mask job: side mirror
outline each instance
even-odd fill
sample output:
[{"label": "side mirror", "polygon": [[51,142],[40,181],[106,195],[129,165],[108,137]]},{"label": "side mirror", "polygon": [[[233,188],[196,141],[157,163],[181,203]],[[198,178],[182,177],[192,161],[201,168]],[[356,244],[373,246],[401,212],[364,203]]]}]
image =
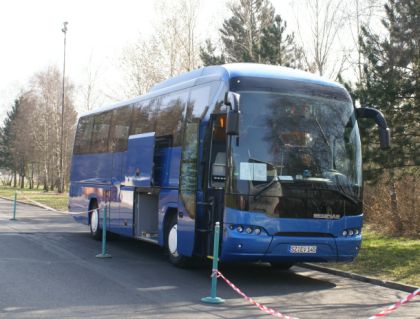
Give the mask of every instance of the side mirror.
[{"label": "side mirror", "polygon": [[239,135],[239,126],[240,106],[239,108],[240,95],[237,93],[231,92],[227,92],[225,96],[224,102],[228,107],[226,123],[226,134],[229,135]]},{"label": "side mirror", "polygon": [[356,108],[356,115],[358,119],[361,118],[370,118],[374,119],[379,129],[379,135],[380,145],[381,149],[386,149],[390,147],[390,131],[385,119],[384,115],[378,110],[373,108],[366,107],[362,107],[360,108]]}]

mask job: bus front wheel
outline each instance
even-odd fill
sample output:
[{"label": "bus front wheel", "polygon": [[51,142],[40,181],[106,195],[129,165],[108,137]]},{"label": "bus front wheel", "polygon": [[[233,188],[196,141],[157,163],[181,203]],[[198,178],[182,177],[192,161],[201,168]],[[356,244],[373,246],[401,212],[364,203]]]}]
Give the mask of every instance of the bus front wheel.
[{"label": "bus front wheel", "polygon": [[177,219],[176,215],[173,215],[167,227],[166,234],[166,248],[169,258],[170,262],[174,265],[178,267],[185,267],[189,266],[190,262],[190,258],[182,255],[178,252],[177,241]]},{"label": "bus front wheel", "polygon": [[89,222],[90,228],[90,232],[92,237],[97,240],[101,239],[101,232],[99,220],[99,210],[97,207],[93,207],[95,208],[92,208],[92,212],[90,214],[90,224]]}]

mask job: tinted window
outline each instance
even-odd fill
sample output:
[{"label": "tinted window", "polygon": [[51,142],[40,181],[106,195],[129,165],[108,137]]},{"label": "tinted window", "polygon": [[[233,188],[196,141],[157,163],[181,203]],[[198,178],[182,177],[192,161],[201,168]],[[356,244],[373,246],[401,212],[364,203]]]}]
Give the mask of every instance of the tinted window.
[{"label": "tinted window", "polygon": [[127,150],[128,138],[130,126],[131,119],[132,107],[130,106],[125,106],[125,107],[114,109],[112,113],[112,124],[110,133],[109,146],[109,150],[112,152],[122,152]]},{"label": "tinted window", "polygon": [[79,122],[75,139],[74,152],[74,154],[85,154],[89,152],[89,149],[92,131],[93,117],[89,116],[90,117],[86,117],[80,118]]},{"label": "tinted window", "polygon": [[132,118],[132,122],[130,132],[129,134],[132,135],[155,131],[155,126],[156,118],[154,110],[155,109],[154,105],[156,104],[156,99],[150,100],[140,102],[135,104],[133,109]]},{"label": "tinted window", "polygon": [[94,121],[92,135],[90,153],[100,153],[108,151],[108,138],[111,121],[112,116],[112,112],[110,110],[109,112],[101,113],[94,115]]},{"label": "tinted window", "polygon": [[156,130],[157,136],[172,136],[173,140],[173,145],[177,146],[181,144],[181,138],[182,120],[183,114],[188,96],[188,91],[182,91],[167,95],[159,99],[159,109],[156,120]]},{"label": "tinted window", "polygon": [[209,108],[211,102],[211,98],[215,95],[218,83],[218,82],[207,83],[207,84],[195,87],[191,91],[191,93],[188,105],[187,112],[187,121],[195,121],[195,120],[199,121],[204,118]]}]

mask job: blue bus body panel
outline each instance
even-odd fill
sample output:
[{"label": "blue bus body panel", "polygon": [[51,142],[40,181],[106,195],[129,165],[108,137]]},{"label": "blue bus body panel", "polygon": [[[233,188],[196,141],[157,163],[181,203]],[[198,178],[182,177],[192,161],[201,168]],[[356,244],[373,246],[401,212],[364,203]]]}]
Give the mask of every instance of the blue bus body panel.
[{"label": "blue bus body panel", "polygon": [[153,169],[153,163],[155,140],[155,133],[145,133],[136,135],[130,136],[128,142],[128,154],[126,163],[126,167],[123,185],[125,186],[144,187],[152,187]]},{"label": "blue bus body panel", "polygon": [[[97,201],[99,207],[102,207],[105,200],[105,195],[104,191],[108,191],[112,189],[111,176],[111,171],[113,160],[113,154],[109,153],[99,153],[101,154],[87,155],[74,155],[72,161],[71,176],[70,178],[72,182],[69,195],[69,207],[71,212],[87,212],[90,200],[94,197]],[[76,221],[88,224],[88,215],[86,214],[77,215],[74,217]],[[114,224],[117,217],[116,212],[109,212],[110,225]]]},{"label": "blue bus body panel", "polygon": [[169,209],[173,209],[174,213],[178,211],[178,190],[171,188],[161,188],[159,196],[159,204],[158,223],[158,227],[159,237],[158,242],[160,246],[164,246],[165,233],[165,220],[168,216],[166,214]]},{"label": "blue bus body panel", "polygon": [[[357,255],[361,242],[361,236],[341,237],[341,231],[349,227],[361,229],[362,225],[362,216],[343,217],[337,220],[274,218],[258,212],[248,212],[225,208],[224,229],[221,257],[221,261],[268,261],[272,262],[335,261],[350,261]],[[316,253],[291,253],[291,246],[316,246]],[[254,227],[259,226],[264,230],[258,235],[254,233],[238,232],[236,228],[237,225]],[[310,234],[320,234],[320,236],[314,236]]]}]

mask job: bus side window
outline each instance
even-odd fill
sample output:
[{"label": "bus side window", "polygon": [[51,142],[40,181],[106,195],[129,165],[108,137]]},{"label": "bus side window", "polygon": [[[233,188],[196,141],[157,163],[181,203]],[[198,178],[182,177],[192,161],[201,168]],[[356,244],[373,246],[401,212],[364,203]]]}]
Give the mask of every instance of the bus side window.
[{"label": "bus side window", "polygon": [[134,135],[149,132],[154,132],[155,128],[155,115],[153,111],[154,100],[145,100],[147,101],[142,101],[133,105],[133,110],[131,118],[131,124],[130,128],[129,135]]},{"label": "bus side window", "polygon": [[157,136],[173,136],[173,146],[177,146],[181,145],[182,118],[183,114],[188,98],[188,90],[183,90],[181,91],[175,92],[165,96],[159,99],[159,110],[158,115],[156,121],[156,130]]},{"label": "bus side window", "polygon": [[113,110],[111,131],[110,133],[109,150],[112,152],[123,152],[127,150],[128,140],[132,110],[132,106],[124,106],[124,107]]},{"label": "bus side window", "polygon": [[74,153],[79,155],[88,153],[89,151],[90,142],[92,133],[93,117],[89,116],[87,117],[80,118],[78,126],[75,140]]},{"label": "bus side window", "polygon": [[102,153],[108,151],[108,143],[109,131],[111,120],[112,113],[110,110],[109,112],[101,113],[95,115],[94,120],[92,136],[90,149],[90,153]]}]

